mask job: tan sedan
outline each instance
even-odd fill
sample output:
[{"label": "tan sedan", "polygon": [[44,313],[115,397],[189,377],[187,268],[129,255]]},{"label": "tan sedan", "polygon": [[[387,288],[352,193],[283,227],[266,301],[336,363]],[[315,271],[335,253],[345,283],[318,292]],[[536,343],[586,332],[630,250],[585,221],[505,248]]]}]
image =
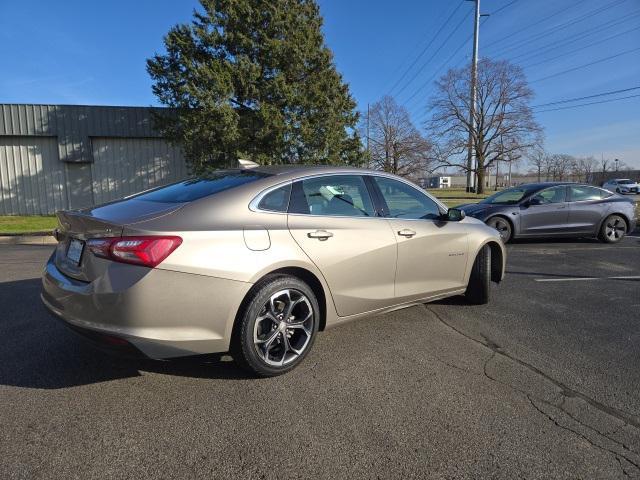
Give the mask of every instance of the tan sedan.
[{"label": "tan sedan", "polygon": [[308,354],[318,331],[346,321],[463,293],[471,303],[487,303],[491,284],[502,280],[506,258],[504,246],[497,231],[455,209],[449,209],[421,189],[401,178],[380,172],[349,168],[284,166],[253,167],[219,171],[93,208],[59,213],[58,246],[44,268],[42,300],[50,311],[70,326],[103,345],[159,359],[230,351],[236,361],[261,377],[279,374],[294,368]]}]

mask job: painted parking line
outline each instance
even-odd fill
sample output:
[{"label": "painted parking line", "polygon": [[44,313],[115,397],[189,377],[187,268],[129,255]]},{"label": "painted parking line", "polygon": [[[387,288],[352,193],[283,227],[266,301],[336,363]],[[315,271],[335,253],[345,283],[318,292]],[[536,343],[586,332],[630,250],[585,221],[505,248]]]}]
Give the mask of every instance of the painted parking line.
[{"label": "painted parking line", "polygon": [[555,278],[535,279],[536,282],[562,282],[583,281],[606,280],[611,280],[609,279],[618,280],[640,280],[640,276],[610,276],[606,277],[586,277],[564,278]]}]

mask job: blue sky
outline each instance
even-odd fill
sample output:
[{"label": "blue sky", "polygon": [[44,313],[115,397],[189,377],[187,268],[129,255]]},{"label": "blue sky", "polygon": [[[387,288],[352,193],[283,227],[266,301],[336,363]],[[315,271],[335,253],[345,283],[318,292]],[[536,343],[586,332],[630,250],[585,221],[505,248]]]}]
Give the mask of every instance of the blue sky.
[{"label": "blue sky", "polygon": [[[0,57],[3,63],[0,78],[0,103],[36,103],[156,105],[145,69],[145,59],[162,48],[162,37],[174,23],[189,22],[196,0],[149,0],[98,2],[75,1],[51,2],[26,0],[0,2]],[[482,0],[482,11],[493,15],[482,22],[479,53],[484,56],[506,58],[522,64],[536,94],[534,105],[640,86],[640,0]],[[472,3],[459,0],[389,1],[369,0],[320,0],[327,42],[334,52],[337,65],[362,109],[390,91],[408,108],[417,124],[425,117],[424,105],[432,92],[432,79],[444,73],[447,67],[462,64],[469,59],[472,44],[464,41],[472,34]],[[549,151],[620,159],[640,169],[640,96],[619,101],[535,114],[545,129]],[[623,55],[566,73],[561,72],[618,54]],[[443,24],[444,28],[421,57],[417,57]],[[616,95],[620,97],[640,94],[640,89]],[[598,97],[584,102],[606,100],[614,97]],[[413,69],[406,70],[417,59]]]}]

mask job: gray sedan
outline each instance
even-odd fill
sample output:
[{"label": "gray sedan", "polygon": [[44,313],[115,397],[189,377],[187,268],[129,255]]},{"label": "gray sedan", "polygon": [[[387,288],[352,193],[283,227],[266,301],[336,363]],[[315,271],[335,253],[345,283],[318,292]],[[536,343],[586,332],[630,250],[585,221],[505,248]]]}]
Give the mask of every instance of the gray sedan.
[{"label": "gray sedan", "polygon": [[607,243],[617,243],[628,233],[634,230],[636,225],[636,206],[633,201],[600,188],[576,183],[547,182],[521,185],[500,191],[476,204],[470,204],[459,207],[469,216],[479,219],[498,230],[504,242],[517,238],[547,237],[554,236],[587,237],[597,237]]}]

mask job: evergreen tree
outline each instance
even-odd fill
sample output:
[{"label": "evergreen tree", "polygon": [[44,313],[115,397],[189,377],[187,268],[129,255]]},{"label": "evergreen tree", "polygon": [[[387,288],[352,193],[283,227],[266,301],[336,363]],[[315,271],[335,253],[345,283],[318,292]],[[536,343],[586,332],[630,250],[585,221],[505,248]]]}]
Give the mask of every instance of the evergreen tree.
[{"label": "evergreen tree", "polygon": [[147,61],[147,69],[154,82],[153,91],[161,103],[173,109],[168,113],[156,115],[156,128],[171,141],[182,146],[192,170],[196,173],[212,168],[229,166],[238,158],[246,158],[262,164],[295,163],[360,164],[361,146],[356,130],[358,115],[347,85],[335,68],[332,53],[324,42],[321,17],[315,0],[200,0],[204,11],[195,11],[192,24],[174,26],[164,38],[166,54],[157,54]]}]

